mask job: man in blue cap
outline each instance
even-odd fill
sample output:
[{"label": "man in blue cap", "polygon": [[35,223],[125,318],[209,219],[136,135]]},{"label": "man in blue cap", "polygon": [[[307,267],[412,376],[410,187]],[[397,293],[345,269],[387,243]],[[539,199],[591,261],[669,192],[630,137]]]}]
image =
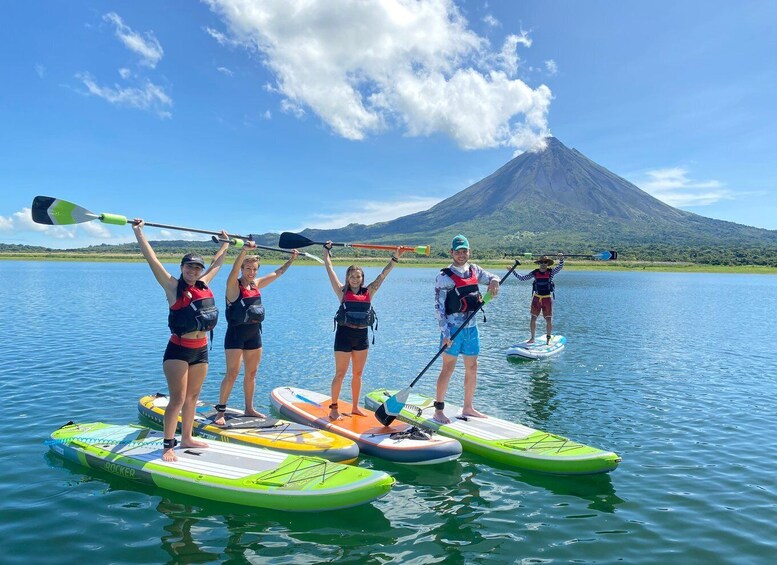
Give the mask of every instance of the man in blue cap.
[{"label": "man in blue cap", "polygon": [[454,371],[460,353],[463,357],[465,371],[464,384],[464,402],[462,412],[463,417],[485,417],[473,407],[477,376],[478,357],[480,350],[480,343],[476,317],[472,317],[455,339],[451,341],[451,336],[464,322],[467,317],[482,301],[482,296],[479,291],[479,284],[488,285],[488,290],[494,298],[499,292],[499,277],[470,262],[470,246],[466,236],[458,235],[452,239],[450,254],[452,261],[451,265],[440,272],[435,281],[435,312],[441,332],[440,346],[446,348],[442,355],[443,363],[437,382],[434,419],[443,424],[451,423],[444,413],[444,401],[450,379]]}]

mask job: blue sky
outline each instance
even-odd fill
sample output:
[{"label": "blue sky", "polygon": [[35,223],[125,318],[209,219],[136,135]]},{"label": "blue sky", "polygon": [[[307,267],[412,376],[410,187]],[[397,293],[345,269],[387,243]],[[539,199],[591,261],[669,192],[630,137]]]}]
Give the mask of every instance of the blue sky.
[{"label": "blue sky", "polygon": [[[42,228],[29,220],[29,207],[35,195],[55,196],[94,211],[139,216],[153,222],[243,233],[291,230],[383,221],[427,208],[476,182],[550,134],[667,203],[701,215],[777,230],[777,107],[774,103],[777,2],[669,1],[644,2],[383,0],[261,1],[257,0],[57,2],[30,0],[4,4],[0,59],[3,71],[0,102],[0,241],[64,248],[132,240],[131,229],[92,222],[72,227]],[[149,229],[151,239],[203,237]]]}]

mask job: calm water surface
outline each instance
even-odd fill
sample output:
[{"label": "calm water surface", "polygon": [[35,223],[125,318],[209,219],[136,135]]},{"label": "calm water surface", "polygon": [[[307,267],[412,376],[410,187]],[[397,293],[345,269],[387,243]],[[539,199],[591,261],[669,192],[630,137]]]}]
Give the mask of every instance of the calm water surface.
[{"label": "calm water surface", "polygon": [[[548,362],[510,363],[503,354],[509,345],[527,337],[530,284],[510,280],[487,309],[487,323],[481,325],[482,347],[477,405],[481,410],[619,453],[624,462],[610,475],[570,478],[544,476],[497,467],[466,453],[459,461],[429,468],[407,468],[363,456],[358,465],[386,471],[398,480],[391,494],[369,506],[315,515],[288,514],[217,504],[144,486],[60,461],[43,443],[52,431],[68,421],[136,422],[139,397],[166,389],[160,362],[167,338],[165,298],[145,264],[0,262],[0,298],[8,315],[0,352],[0,384],[5,402],[0,480],[0,563],[318,563],[771,563],[777,551],[777,485],[774,456],[776,383],[777,276],[563,271],[557,278],[555,329],[569,338],[565,352]],[[268,408],[268,391],[282,384],[327,391],[333,371],[331,319],[337,306],[323,267],[295,267],[263,292],[268,312],[264,335],[265,351],[257,389],[257,406]],[[436,352],[438,336],[432,310],[433,269],[396,269],[375,298],[380,324],[365,373],[365,389],[406,386]],[[202,398],[215,400],[224,371],[223,324],[218,327]],[[421,392],[433,393],[439,363],[416,385]],[[463,373],[458,368],[448,399],[461,403]],[[223,296],[225,272],[212,285]],[[241,389],[238,384],[231,400],[239,404]],[[369,268],[366,276],[371,281],[379,269]]]}]

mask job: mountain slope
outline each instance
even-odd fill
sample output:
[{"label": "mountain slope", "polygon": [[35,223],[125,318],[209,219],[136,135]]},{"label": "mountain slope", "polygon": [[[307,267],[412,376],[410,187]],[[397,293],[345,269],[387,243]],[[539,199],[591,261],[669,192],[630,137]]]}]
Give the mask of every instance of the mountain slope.
[{"label": "mountain slope", "polygon": [[481,248],[508,250],[518,245],[537,246],[554,249],[582,242],[594,247],[624,247],[638,245],[777,245],[777,232],[707,218],[671,207],[554,138],[549,138],[547,149],[536,153],[523,153],[487,177],[427,210],[386,222],[367,226],[354,224],[335,230],[304,230],[305,235],[315,240],[374,241],[395,240],[400,236],[422,243],[445,245],[456,232],[463,232]]}]

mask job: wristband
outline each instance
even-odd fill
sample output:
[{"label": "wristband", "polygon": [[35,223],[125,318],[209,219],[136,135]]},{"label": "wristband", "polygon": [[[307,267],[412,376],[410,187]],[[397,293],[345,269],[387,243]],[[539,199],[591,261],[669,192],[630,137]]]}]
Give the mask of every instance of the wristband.
[{"label": "wristband", "polygon": [[400,260],[396,257],[392,255],[391,257],[391,261],[395,262],[393,263],[398,263],[399,261]]}]

